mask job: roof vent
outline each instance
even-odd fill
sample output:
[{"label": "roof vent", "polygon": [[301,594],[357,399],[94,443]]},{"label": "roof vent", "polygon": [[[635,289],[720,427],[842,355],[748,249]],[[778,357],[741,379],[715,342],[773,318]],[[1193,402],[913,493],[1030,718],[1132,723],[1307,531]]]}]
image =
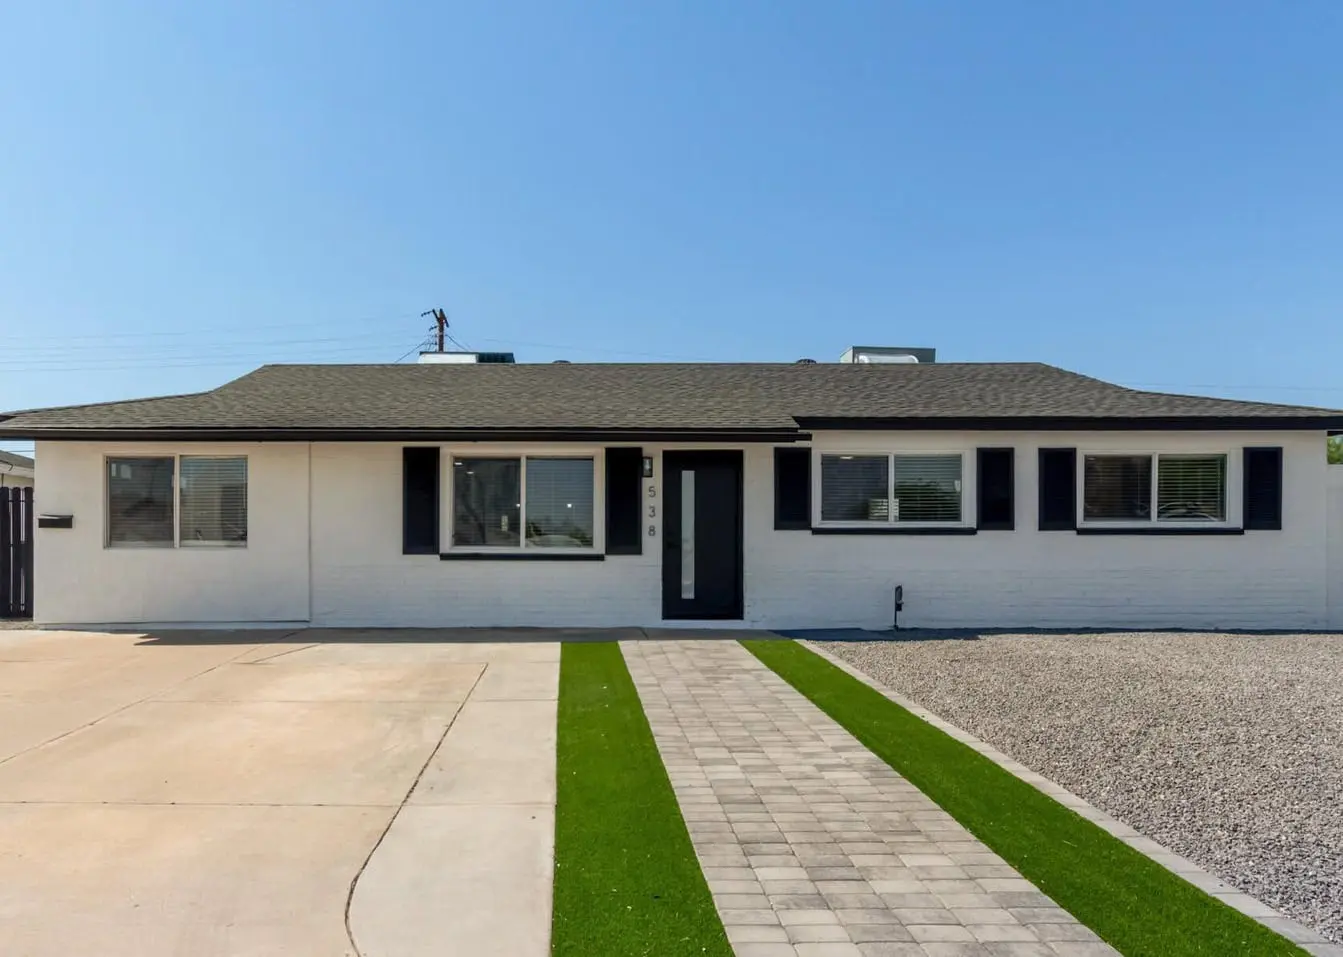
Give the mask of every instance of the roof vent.
[{"label": "roof vent", "polygon": [[817,360],[810,358],[804,358],[806,357],[797,359],[795,364],[800,365],[812,365],[817,364]]},{"label": "roof vent", "polygon": [[867,346],[853,346],[844,352],[839,361],[848,364],[909,364],[932,363],[936,361],[936,350],[932,348],[915,347]]}]

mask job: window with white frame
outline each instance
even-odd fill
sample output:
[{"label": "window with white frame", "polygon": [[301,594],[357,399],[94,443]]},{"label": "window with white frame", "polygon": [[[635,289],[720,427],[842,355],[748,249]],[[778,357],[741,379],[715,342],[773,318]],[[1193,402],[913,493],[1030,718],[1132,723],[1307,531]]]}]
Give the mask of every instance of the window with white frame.
[{"label": "window with white frame", "polygon": [[958,454],[825,454],[821,456],[821,484],[820,495],[821,521],[829,523],[902,523],[960,524],[963,514],[962,456]]},{"label": "window with white frame", "polygon": [[107,545],[118,547],[149,547],[200,546],[241,547],[247,544],[247,458],[235,456],[143,456],[107,458]]},{"label": "window with white frame", "polygon": [[453,457],[452,546],[470,548],[564,548],[591,549],[594,545],[594,458],[588,457],[517,456],[513,457]]},{"label": "window with white frame", "polygon": [[1170,454],[1128,455],[1097,454],[1083,456],[1082,518],[1084,522],[1225,522],[1227,518],[1227,456],[1223,454]]}]

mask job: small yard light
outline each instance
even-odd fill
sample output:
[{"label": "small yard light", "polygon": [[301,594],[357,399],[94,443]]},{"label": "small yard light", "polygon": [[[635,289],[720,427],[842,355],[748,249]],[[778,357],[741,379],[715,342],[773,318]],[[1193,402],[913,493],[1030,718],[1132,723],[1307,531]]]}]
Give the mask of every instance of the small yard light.
[{"label": "small yard light", "polygon": [[893,631],[898,631],[899,627],[898,620],[899,614],[903,609],[903,586],[899,584],[894,586],[894,604]]}]

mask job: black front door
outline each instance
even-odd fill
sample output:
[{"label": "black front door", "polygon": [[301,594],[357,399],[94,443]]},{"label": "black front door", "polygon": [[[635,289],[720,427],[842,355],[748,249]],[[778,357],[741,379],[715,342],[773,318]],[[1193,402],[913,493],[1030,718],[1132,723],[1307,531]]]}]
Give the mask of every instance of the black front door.
[{"label": "black front door", "polygon": [[704,451],[700,452],[666,452],[663,456],[664,481],[663,518],[663,619],[741,619],[743,612],[742,453],[738,451]]}]

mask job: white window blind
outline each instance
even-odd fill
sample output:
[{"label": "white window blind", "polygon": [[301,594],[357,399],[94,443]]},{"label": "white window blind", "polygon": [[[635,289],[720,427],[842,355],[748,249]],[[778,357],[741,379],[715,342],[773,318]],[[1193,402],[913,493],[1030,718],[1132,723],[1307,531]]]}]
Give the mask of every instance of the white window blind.
[{"label": "white window blind", "polygon": [[851,455],[823,455],[821,463],[821,521],[847,522],[887,521],[889,514],[889,456]]},{"label": "white window blind", "polygon": [[1152,469],[1152,457],[1145,455],[1086,455],[1084,461],[1083,519],[1087,521],[1147,521],[1151,519]]},{"label": "white window blind", "polygon": [[455,546],[519,547],[520,543],[521,507],[521,460],[517,458],[453,458],[453,542]]},{"label": "white window blind", "polygon": [[1157,518],[1163,521],[1226,521],[1226,482],[1227,464],[1225,455],[1161,455],[1158,460],[1158,499]]},{"label": "white window blind", "polygon": [[893,459],[894,473],[894,498],[891,511],[894,520],[900,522],[959,522],[961,518],[962,486],[962,459],[960,455],[923,455],[913,456],[895,455]]},{"label": "white window blind", "polygon": [[173,457],[120,457],[108,459],[108,544],[112,546],[153,546],[172,547],[174,539],[174,516],[173,493],[174,461]]},{"label": "white window blind", "polygon": [[591,547],[594,541],[593,522],[593,458],[548,458],[528,457],[526,461],[525,498],[526,545],[536,547]]},{"label": "white window blind", "polygon": [[247,459],[242,457],[183,456],[180,460],[180,488],[179,541],[182,546],[244,546],[248,538],[247,499]]}]

